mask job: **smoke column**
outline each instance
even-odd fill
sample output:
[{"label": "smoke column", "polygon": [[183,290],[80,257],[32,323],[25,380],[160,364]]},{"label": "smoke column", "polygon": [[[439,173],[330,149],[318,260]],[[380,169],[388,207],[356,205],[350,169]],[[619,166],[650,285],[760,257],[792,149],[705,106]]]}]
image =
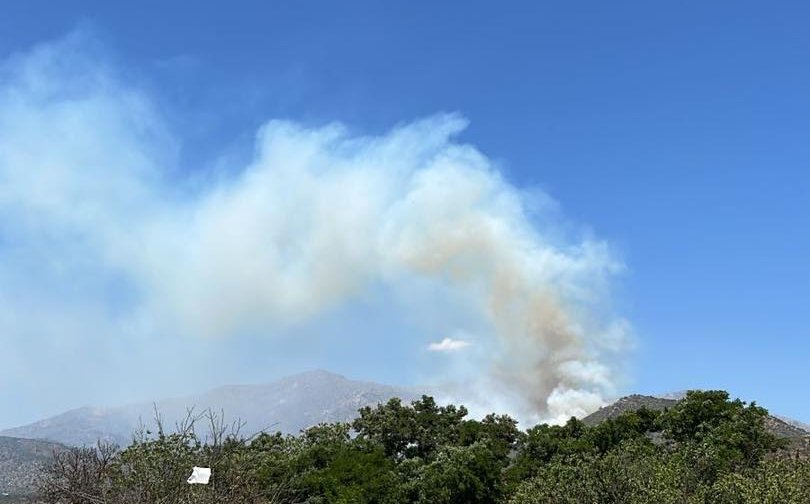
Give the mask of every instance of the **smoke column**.
[{"label": "smoke column", "polygon": [[[508,397],[509,409],[523,418],[559,420],[595,409],[614,388],[627,325],[610,307],[610,284],[622,266],[605,243],[582,233],[569,232],[548,197],[537,191],[522,191],[504,180],[494,163],[474,147],[456,140],[467,124],[459,114],[444,114],[401,125],[381,135],[359,136],[338,123],[312,128],[288,121],[269,121],[257,132],[255,156],[247,166],[230,166],[195,174],[194,184],[172,167],[174,139],[146,93],[120,83],[113,72],[59,45],[45,47],[4,64],[0,103],[0,230],[28,251],[24,260],[1,248],[0,297],[25,314],[11,292],[23,273],[38,270],[37,261],[57,261],[59,274],[47,269],[40,290],[73,282],[74,295],[101,302],[102,287],[114,281],[130,286],[131,295],[115,302],[116,320],[108,326],[148,331],[222,338],[252,331],[273,334],[274,329],[314,321],[325,312],[349,304],[379,284],[393,290],[422,281],[456,295],[480,322],[473,333],[439,334],[428,350],[469,364],[467,371],[448,378],[459,386],[461,398],[495,407],[490,397]],[[443,305],[426,307],[441,316]]]}]

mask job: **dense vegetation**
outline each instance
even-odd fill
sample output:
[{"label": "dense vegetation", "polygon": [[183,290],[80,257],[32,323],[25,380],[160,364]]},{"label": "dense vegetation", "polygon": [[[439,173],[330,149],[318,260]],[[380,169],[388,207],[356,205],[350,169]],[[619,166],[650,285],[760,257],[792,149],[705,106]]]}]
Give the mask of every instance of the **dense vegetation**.
[{"label": "dense vegetation", "polygon": [[[561,504],[565,503],[682,504],[810,503],[810,463],[783,450],[783,443],[765,429],[766,411],[756,405],[730,399],[724,391],[690,392],[684,400],[664,412],[646,410],[632,411],[589,428],[574,417],[563,426],[538,425],[522,432],[509,416],[490,415],[481,420],[468,419],[465,407],[437,405],[430,396],[406,405],[395,399],[374,408],[362,408],[353,424],[322,424],[294,436],[262,434],[250,439],[239,438],[238,429],[229,430],[215,415],[208,415],[210,433],[202,440],[195,433],[195,418],[191,418],[170,435],[160,426],[154,434],[144,431],[124,451],[106,446],[94,449],[77,449],[57,455],[40,484],[41,498],[50,503],[278,503]],[[213,477],[210,485],[188,485],[184,482],[193,465],[213,467]]]}]

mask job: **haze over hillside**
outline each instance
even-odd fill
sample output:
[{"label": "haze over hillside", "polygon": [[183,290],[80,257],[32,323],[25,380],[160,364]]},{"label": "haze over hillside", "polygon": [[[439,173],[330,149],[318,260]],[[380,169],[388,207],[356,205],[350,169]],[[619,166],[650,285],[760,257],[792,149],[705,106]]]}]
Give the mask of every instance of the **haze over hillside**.
[{"label": "haze over hillside", "polygon": [[100,439],[127,446],[142,420],[144,425],[152,425],[156,406],[169,430],[186,415],[187,409],[192,407],[198,412],[209,408],[216,412],[224,411],[226,419],[240,419],[246,423],[241,433],[249,435],[261,430],[280,431],[286,433],[296,433],[302,429],[323,422],[346,421],[355,418],[358,408],[383,402],[393,397],[401,397],[405,402],[417,398],[419,394],[411,389],[349,379],[341,375],[318,370],[293,375],[267,384],[223,386],[199,395],[178,398],[160,399],[153,403],[143,403],[107,408],[83,407],[27,425],[0,431],[1,435],[37,439],[45,439],[71,445],[91,445]]},{"label": "haze over hillside", "polygon": [[[270,383],[257,385],[223,386],[195,396],[159,400],[155,403],[142,403],[104,409],[84,407],[27,425],[0,432],[0,492],[22,497],[32,492],[35,478],[54,450],[64,449],[64,445],[93,445],[100,439],[128,446],[141,421],[150,425],[155,406],[160,411],[167,429],[172,430],[176,422],[185,416],[188,408],[193,407],[199,412],[207,408],[224,411],[227,419],[239,418],[246,423],[242,433],[247,436],[261,430],[295,433],[318,423],[348,421],[356,417],[359,408],[384,402],[395,396],[408,403],[422,394],[417,390],[348,379],[341,375],[319,370],[293,375]],[[586,416],[582,420],[589,427],[642,407],[658,411],[674,407],[684,396],[683,392],[656,397],[635,394],[623,397]],[[801,422],[770,414],[765,420],[766,430],[788,441],[786,448],[793,454],[810,455],[810,435]],[[520,425],[524,430],[531,425]]]},{"label": "haze over hillside", "polygon": [[[167,430],[173,429],[176,423],[185,417],[190,407],[198,414],[209,408],[217,413],[223,412],[227,421],[239,419],[245,423],[241,433],[247,435],[263,430],[295,434],[301,430],[322,422],[348,421],[356,417],[358,408],[384,402],[395,396],[408,403],[430,390],[400,387],[349,379],[341,375],[320,370],[289,376],[270,383],[254,385],[235,385],[219,387],[198,395],[175,398],[158,399],[153,403],[140,403],[107,408],[82,407],[26,425],[0,431],[0,435],[20,438],[41,439],[72,445],[93,445],[99,440],[111,441],[123,446],[129,444],[135,431],[142,425],[149,427],[154,424],[155,407],[159,411]],[[673,406],[685,394],[679,393],[659,397],[636,395],[623,397],[583,418],[590,426],[625,412],[643,407],[659,410]],[[769,420],[769,429],[784,437],[801,437],[807,434],[806,425],[795,420],[772,415]]]}]

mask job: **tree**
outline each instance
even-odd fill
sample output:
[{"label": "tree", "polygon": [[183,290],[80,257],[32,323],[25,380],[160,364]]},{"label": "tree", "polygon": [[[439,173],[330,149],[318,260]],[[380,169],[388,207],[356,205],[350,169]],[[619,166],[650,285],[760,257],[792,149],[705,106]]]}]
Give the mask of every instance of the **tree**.
[{"label": "tree", "polygon": [[384,405],[379,405],[374,408],[366,407],[359,410],[359,417],[351,424],[359,438],[376,442],[383,446],[386,455],[398,459],[417,457],[424,459],[431,459],[442,445],[454,445],[458,441],[460,425],[467,414],[466,408],[453,406],[438,406],[432,397],[423,396],[418,400],[412,402],[410,406],[403,406],[401,400],[394,398]]},{"label": "tree", "polygon": [[115,469],[115,462],[119,453],[117,446],[100,442],[97,447],[72,448],[68,450],[54,452],[52,460],[44,469],[37,482],[39,497],[47,502],[61,502],[67,504],[74,504],[100,502],[105,502],[112,492],[110,481]]},{"label": "tree", "polygon": [[519,443],[523,440],[524,436],[517,426],[517,421],[506,415],[489,414],[481,420],[466,420],[459,425],[458,443],[462,446],[468,446],[478,442],[486,444],[499,458],[505,459],[516,450]]},{"label": "tree", "polygon": [[572,417],[564,426],[551,426],[547,424],[540,424],[527,430],[525,436],[521,436],[514,462],[507,472],[507,478],[511,487],[520,481],[536,476],[542,468],[557,458],[590,453],[593,451],[593,445],[587,435],[588,429],[586,425],[576,418]]},{"label": "tree", "polygon": [[642,438],[647,434],[655,430],[659,413],[646,408],[642,408],[636,411],[627,412],[615,418],[610,418],[589,429],[586,436],[597,452],[604,454],[625,441]]},{"label": "tree", "polygon": [[433,461],[422,467],[419,473],[417,489],[417,503],[422,504],[492,504],[498,502],[501,492],[501,473],[503,465],[494,452],[485,443],[477,442],[467,446],[452,446],[442,449]]},{"label": "tree", "polygon": [[[189,417],[171,433],[164,432],[158,416],[156,435],[144,430],[124,451],[106,445],[95,449],[76,449],[56,454],[41,481],[40,498],[48,504],[217,504],[230,501],[248,504],[492,504],[508,502],[512,504],[805,504],[810,502],[810,461],[770,455],[780,444],[765,428],[766,410],[730,399],[725,391],[690,392],[684,401],[661,413],[645,410],[629,412],[591,428],[573,417],[564,426],[537,425],[522,433],[513,419],[504,415],[489,415],[480,420],[466,419],[465,407],[439,406],[428,396],[405,406],[398,399],[373,408],[363,408],[354,423],[319,424],[296,435],[261,434],[250,440],[238,436],[239,422],[229,425],[211,412]],[[212,483],[205,487],[186,485],[185,480],[194,464],[213,468]],[[201,440],[194,431],[196,421],[208,419],[208,434]],[[666,443],[652,442],[663,432]]]},{"label": "tree", "polygon": [[659,422],[666,437],[682,445],[682,449],[693,464],[704,468],[703,477],[708,481],[714,481],[718,476],[727,472],[757,466],[765,455],[783,446],[782,442],[767,430],[765,423],[768,412],[754,403],[748,405],[738,399],[731,401],[726,391],[690,391],[684,399],[661,415]]},{"label": "tree", "polygon": [[739,473],[729,473],[716,482],[707,492],[707,501],[719,504],[805,504],[810,502],[810,460],[785,460],[773,459],[766,462],[757,470],[750,470]]}]

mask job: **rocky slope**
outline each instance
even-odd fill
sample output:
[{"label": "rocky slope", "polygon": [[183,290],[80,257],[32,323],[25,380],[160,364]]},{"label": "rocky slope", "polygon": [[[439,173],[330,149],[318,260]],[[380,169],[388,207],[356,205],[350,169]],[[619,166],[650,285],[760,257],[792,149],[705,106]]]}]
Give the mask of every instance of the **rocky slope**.
[{"label": "rocky slope", "polygon": [[810,433],[810,424],[805,423],[800,421],[778,415],[775,415],[775,417],[784,422],[790,425],[806,432]]},{"label": "rocky slope", "polygon": [[585,417],[581,420],[586,424],[592,426],[610,418],[614,418],[624,413],[638,410],[644,407],[651,410],[660,411],[675,405],[678,401],[675,399],[634,394],[623,397]]},{"label": "rocky slope", "polygon": [[45,441],[0,436],[0,502],[10,502],[19,496],[31,494],[35,478],[43,464],[47,463],[55,450],[66,449],[61,445]]}]

